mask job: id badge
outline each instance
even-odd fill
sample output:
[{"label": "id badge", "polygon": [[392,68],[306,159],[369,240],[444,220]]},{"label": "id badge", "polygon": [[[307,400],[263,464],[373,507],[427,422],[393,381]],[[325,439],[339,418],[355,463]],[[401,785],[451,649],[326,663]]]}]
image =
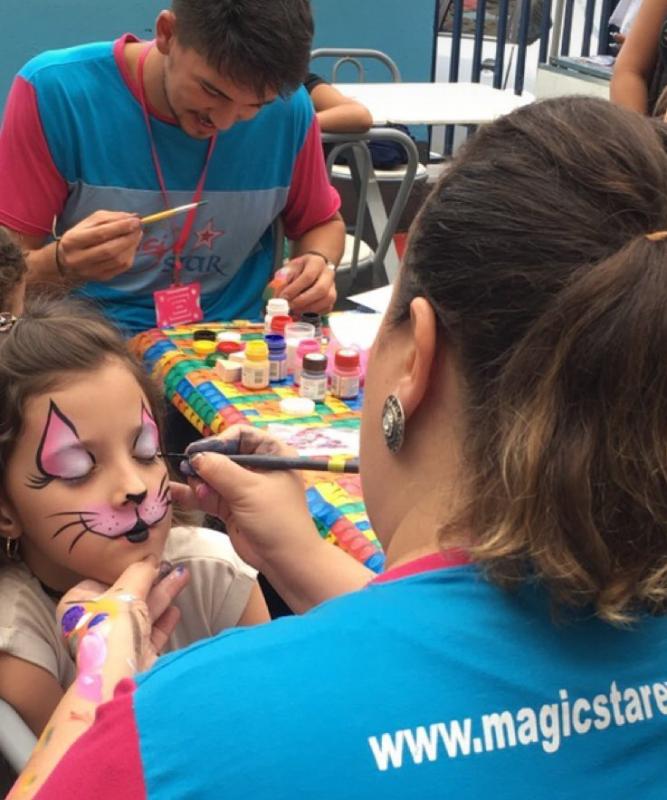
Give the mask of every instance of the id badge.
[{"label": "id badge", "polygon": [[173,285],[166,289],[155,291],[153,295],[154,299],[157,323],[160,328],[177,326],[201,321],[203,317],[200,300],[201,288],[200,283],[195,282],[182,285]]}]

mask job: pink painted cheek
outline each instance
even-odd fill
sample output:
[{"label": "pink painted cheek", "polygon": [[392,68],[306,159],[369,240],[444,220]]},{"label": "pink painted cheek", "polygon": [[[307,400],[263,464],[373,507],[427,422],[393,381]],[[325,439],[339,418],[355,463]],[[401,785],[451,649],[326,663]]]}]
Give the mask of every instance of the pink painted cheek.
[{"label": "pink painted cheek", "polygon": [[89,514],[87,520],[89,529],[95,533],[103,536],[114,537],[126,532],[132,528],[137,522],[137,509],[133,504],[127,504],[129,505],[121,508],[113,508],[108,505],[91,506],[84,512]]},{"label": "pink painted cheek", "polygon": [[149,526],[153,524],[164,517],[170,500],[170,492],[168,491],[161,496],[159,493],[149,495],[139,508],[139,515]]}]

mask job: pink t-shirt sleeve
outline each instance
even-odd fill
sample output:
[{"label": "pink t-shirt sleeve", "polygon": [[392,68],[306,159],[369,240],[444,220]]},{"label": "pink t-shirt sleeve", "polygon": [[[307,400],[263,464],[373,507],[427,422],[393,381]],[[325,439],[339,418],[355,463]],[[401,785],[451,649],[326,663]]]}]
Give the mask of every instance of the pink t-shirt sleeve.
[{"label": "pink t-shirt sleeve", "polygon": [[136,687],[132,680],[126,679],[118,684],[113,699],[99,708],[93,725],[80,739],[75,742],[35,796],[37,800],[110,800],[146,800],[147,796],[141,762],[138,737],[133,708],[133,693]]},{"label": "pink t-shirt sleeve", "polygon": [[20,75],[14,81],[6,105],[0,135],[0,224],[31,236],[44,236],[50,232],[54,215],[60,215],[67,196],[67,183],[55,167],[43,130],[34,87]]},{"label": "pink t-shirt sleeve", "polygon": [[286,205],[282,213],[286,236],[293,241],[297,240],[312,228],[331,219],[340,207],[339,195],[329,182],[324,159],[320,131],[317,120],[314,116],[303,145],[297,157]]}]

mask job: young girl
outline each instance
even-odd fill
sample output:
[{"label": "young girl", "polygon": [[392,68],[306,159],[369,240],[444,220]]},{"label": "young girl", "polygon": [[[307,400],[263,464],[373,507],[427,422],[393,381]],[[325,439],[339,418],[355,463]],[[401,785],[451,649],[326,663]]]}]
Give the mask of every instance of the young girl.
[{"label": "young girl", "polygon": [[0,576],[0,696],[13,706],[35,733],[39,733],[75,675],[74,663],[56,628],[54,609],[59,596],[84,577],[111,585],[128,565],[151,554],[176,566],[166,580],[186,581],[185,567],[191,579],[176,601],[182,616],[165,649],[173,650],[237,624],[255,624],[269,617],[255,578],[257,574],[236,556],[225,534],[196,528],[172,527],[172,507],[168,472],[160,453],[157,394],[147,375],[128,353],[119,334],[93,312],[72,301],[39,300],[0,336]]}]

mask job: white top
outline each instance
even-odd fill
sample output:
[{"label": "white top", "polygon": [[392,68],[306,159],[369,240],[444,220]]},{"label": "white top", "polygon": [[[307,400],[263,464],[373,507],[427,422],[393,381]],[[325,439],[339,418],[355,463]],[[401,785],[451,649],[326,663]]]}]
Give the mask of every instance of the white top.
[{"label": "white top", "polygon": [[[202,528],[178,527],[170,530],[163,557],[172,563],[186,565],[190,572],[190,581],[173,603],[181,610],[181,617],[165,648],[165,652],[176,650],[236,625],[247,604],[257,572],[243,562],[234,551],[226,534]],[[75,678],[75,665],[61,636],[55,618],[55,602],[43,590],[40,583],[23,563],[1,563],[0,568],[0,650],[41,667],[53,675],[65,690]]]},{"label": "white top", "polygon": [[483,84],[473,83],[415,83],[391,82],[387,83],[366,83],[334,84],[336,88],[343,94],[360,102],[368,108],[373,118],[373,125],[392,123],[408,125],[482,124],[490,121],[534,100],[530,95],[517,96],[513,92],[496,89]]}]

